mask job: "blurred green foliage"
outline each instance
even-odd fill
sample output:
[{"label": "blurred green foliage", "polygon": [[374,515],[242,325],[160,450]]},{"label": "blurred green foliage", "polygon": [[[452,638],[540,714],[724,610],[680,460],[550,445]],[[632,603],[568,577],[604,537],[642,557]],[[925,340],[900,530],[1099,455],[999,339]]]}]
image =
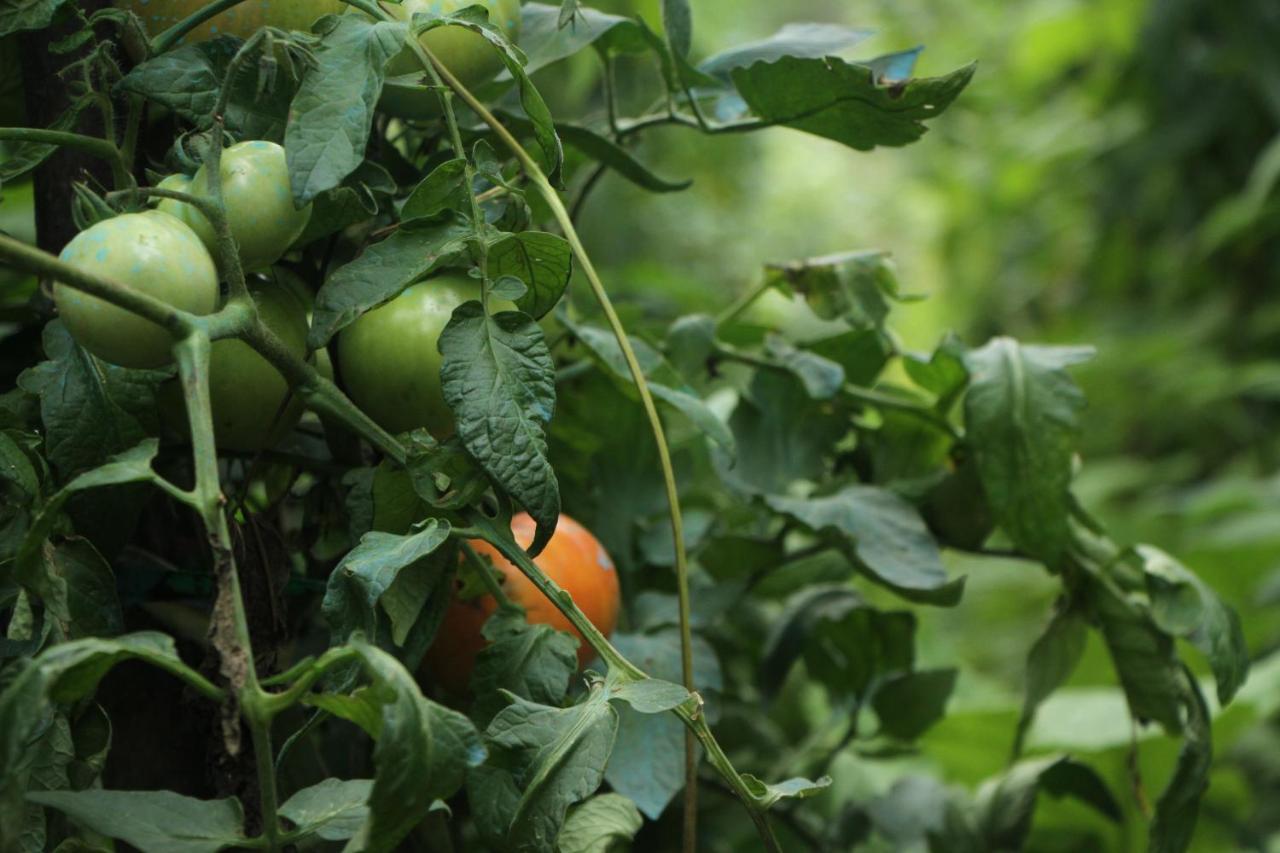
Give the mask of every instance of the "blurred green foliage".
[{"label": "blurred green foliage", "polygon": [[[1280,798],[1280,536],[1277,416],[1280,411],[1280,200],[1280,6],[1269,0],[1033,0],[1029,2],[904,0],[851,4],[805,0],[784,4],[695,3],[695,56],[771,33],[785,20],[826,21],[878,29],[866,55],[926,44],[917,72],[925,76],[977,59],[979,74],[954,109],[917,145],[859,155],[815,137],[789,132],[710,138],[679,128],[649,132],[636,153],[671,178],[698,177],[683,194],[651,195],[608,175],[580,216],[590,247],[634,316],[717,309],[758,279],[762,263],[864,247],[893,252],[905,287],[931,298],[897,312],[895,329],[909,345],[925,349],[952,327],[972,344],[1001,333],[1044,342],[1095,344],[1100,355],[1076,373],[1090,400],[1080,494],[1124,540],[1157,541],[1178,553],[1239,609],[1258,666],[1242,703],[1214,723],[1219,762],[1198,832],[1198,850],[1276,849]],[[922,647],[930,665],[964,664],[953,713],[931,735],[926,756],[886,765],[843,756],[832,766],[838,784],[875,794],[915,765],[941,769],[948,781],[972,784],[1001,768],[1016,713],[1026,648],[1041,629],[1055,586],[1024,565],[986,561],[966,566],[971,584],[960,607],[922,620]],[[1073,807],[1042,804],[1033,849],[1138,849],[1144,798],[1164,784],[1176,752],[1171,741],[1132,743],[1133,731],[1094,724],[1121,716],[1109,663],[1101,647],[1091,647],[1070,688],[1050,702],[1031,738],[1036,747],[1087,752],[1125,796],[1131,819],[1119,832]],[[599,68],[586,57],[563,70],[558,96],[579,107],[599,97]],[[598,6],[657,17],[657,2],[615,0]],[[819,721],[828,710],[796,698],[797,712]],[[621,94],[623,115],[650,108]]]}]

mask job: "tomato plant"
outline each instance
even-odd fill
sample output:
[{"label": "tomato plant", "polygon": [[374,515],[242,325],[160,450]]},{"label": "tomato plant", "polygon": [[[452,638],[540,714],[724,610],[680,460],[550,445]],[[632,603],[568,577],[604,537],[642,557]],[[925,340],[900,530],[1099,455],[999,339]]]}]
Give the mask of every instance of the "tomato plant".
[{"label": "tomato plant", "polygon": [[[453,432],[453,417],[444,397],[441,378],[442,357],[439,346],[441,334],[457,307],[480,296],[480,283],[458,273],[445,273],[408,287],[391,301],[364,314],[342,332],[338,344],[339,363],[344,384],[354,400],[380,424],[394,433],[425,427],[442,438]],[[511,310],[515,304],[494,299],[490,304],[490,311]]]},{"label": "tomato plant", "polygon": [[[570,517],[561,515],[554,534],[534,563],[570,596],[594,626],[607,637],[614,632],[620,610],[620,593],[615,565],[596,537]],[[465,694],[478,654],[487,644],[482,632],[484,624],[498,608],[498,601],[489,593],[468,598],[456,596],[447,609],[436,638],[426,657],[428,677],[456,696]],[[530,624],[542,624],[578,637],[577,659],[579,666],[586,666],[596,653],[562,613],[516,567],[486,542],[474,543],[474,552],[485,558],[500,573],[499,583],[506,599],[522,608]],[[512,518],[512,535],[522,548],[532,543],[537,523],[524,512]]]},{"label": "tomato plant", "polygon": [[[279,259],[304,230],[311,214],[310,205],[298,207],[294,204],[284,148],[272,141],[254,140],[232,145],[221,156],[221,190],[232,234],[238,247],[241,265],[247,272],[266,268]],[[166,198],[158,204],[160,210],[174,215],[192,228],[212,251],[217,250],[213,228],[202,213],[188,203]],[[209,172],[202,165],[185,188],[193,195],[206,198],[209,193]],[[179,176],[170,176],[171,187],[177,189],[183,182]]]},{"label": "tomato plant", "polygon": [[[209,314],[215,309],[218,297],[218,283],[213,261],[194,232],[180,221],[164,212],[152,211],[117,216],[98,223],[78,234],[62,251],[60,258],[68,263],[123,282],[129,288],[192,314]],[[92,295],[58,283],[53,290],[60,315],[78,342],[99,357],[114,364],[136,368],[157,367],[171,362],[172,335],[156,324]]]},{"label": "tomato plant", "polygon": [[[1091,510],[1078,441],[1090,422],[1073,371],[1093,355],[1089,347],[945,335],[921,352],[902,343],[912,309],[886,251],[824,246],[819,257],[762,257],[755,282],[674,277],[698,312],[674,317],[652,266],[626,294],[594,260],[650,225],[632,209],[600,209],[600,182],[627,182],[631,193],[679,194],[690,182],[666,177],[650,132],[704,134],[707,149],[755,133],[821,136],[826,157],[884,158],[942,125],[956,147],[977,119],[951,120],[976,70],[916,75],[917,49],[868,56],[864,29],[810,22],[700,56],[689,2],[665,0],[659,23],[579,4],[349,1],[350,14],[329,3],[91,4],[31,0],[0,16],[0,38],[41,38],[56,69],[23,74],[23,86],[68,107],[46,127],[0,126],[0,206],[22,197],[11,182],[31,174],[37,221],[75,225],[65,247],[50,229],[0,237],[0,261],[52,286],[4,301],[0,338],[0,711],[0,849],[141,849],[560,850],[1132,849],[1139,836],[1160,853],[1192,848],[1222,720],[1274,713],[1260,689],[1243,690],[1251,661],[1237,613],[1203,578],[1165,551],[1115,535]],[[992,588],[1012,573],[1033,592],[1015,603],[1017,631],[991,630]],[[728,233],[697,251],[757,253],[756,234]],[[983,650],[956,641],[956,625],[979,626]],[[1059,700],[1092,695],[1088,721]],[[695,239],[683,213],[664,226]],[[1050,731],[1077,734],[1069,754]]]}]

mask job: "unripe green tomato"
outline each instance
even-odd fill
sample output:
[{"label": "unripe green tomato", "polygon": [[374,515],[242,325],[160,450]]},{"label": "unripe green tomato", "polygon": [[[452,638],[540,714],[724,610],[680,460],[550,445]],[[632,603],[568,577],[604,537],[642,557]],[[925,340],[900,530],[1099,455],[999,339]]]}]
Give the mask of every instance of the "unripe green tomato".
[{"label": "unripe green tomato", "polygon": [[[248,0],[220,13],[187,34],[184,40],[190,42],[207,40],[217,35],[227,34],[246,39],[264,26],[271,26],[286,30],[308,30],[313,22],[323,15],[341,13],[345,4],[340,0]],[[134,12],[139,16],[151,34],[156,35],[174,25],[208,4],[209,0],[116,0],[116,7]]]},{"label": "unripe green tomato", "polygon": [[[426,426],[438,439],[451,435],[454,429],[453,415],[443,396],[441,380],[442,357],[438,347],[440,335],[458,306],[481,297],[479,281],[452,271],[412,285],[393,300],[369,312],[344,329],[339,337],[338,356],[343,382],[354,401],[381,426],[395,434]],[[514,303],[502,300],[490,300],[490,313],[514,310]]]},{"label": "unripe green tomato", "polygon": [[[97,223],[74,237],[59,255],[63,261],[153,297],[182,310],[198,315],[211,314],[217,306],[219,292],[217,272],[212,259],[197,235],[178,219],[157,210],[125,214]],[[162,327],[124,309],[57,282],[52,295],[65,325],[79,344],[98,357],[118,365],[135,368],[156,368],[172,362],[172,335]]]},{"label": "unripe green tomato", "polygon": [[[222,152],[220,168],[222,194],[230,230],[237,243],[242,267],[247,272],[266,268],[280,258],[305,229],[312,210],[310,202],[300,210],[294,207],[284,148],[274,142],[255,140],[234,144]],[[203,214],[187,203],[166,199],[159,204],[160,210],[173,214],[191,226],[212,253],[216,254],[216,239],[212,226]],[[208,197],[208,169],[203,164],[193,178],[187,191],[196,196]]]},{"label": "unripe green tomato", "polygon": [[[250,452],[272,446],[284,438],[295,426],[303,410],[301,399],[289,393],[289,387],[283,376],[262,356],[245,342],[233,339],[214,341],[211,349],[209,369],[209,387],[216,445],[221,449]],[[300,358],[305,355],[307,328],[304,306],[286,289],[254,282],[250,289],[263,323],[280,338],[288,351]],[[180,387],[175,381],[165,386],[161,408],[166,420],[177,430],[186,431],[187,423]]]},{"label": "unripe green tomato", "polygon": [[[490,81],[504,67],[496,48],[483,36],[464,27],[445,26],[431,29],[421,35],[418,40],[468,88]],[[387,65],[387,79],[379,105],[384,112],[406,118],[431,118],[439,115],[439,99],[435,92],[423,84],[425,72],[411,48],[407,46]],[[489,13],[489,20],[514,42],[520,30],[521,13],[519,0],[406,0],[399,5],[386,3],[381,6],[398,20],[411,22],[413,14],[450,14],[471,5],[483,5]]]}]

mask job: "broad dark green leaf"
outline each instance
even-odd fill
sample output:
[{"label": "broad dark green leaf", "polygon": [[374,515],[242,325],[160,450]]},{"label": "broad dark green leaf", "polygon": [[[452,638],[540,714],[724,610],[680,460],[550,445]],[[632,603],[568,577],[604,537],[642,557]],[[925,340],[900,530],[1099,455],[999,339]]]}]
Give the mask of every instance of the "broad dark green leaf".
[{"label": "broad dark green leaf", "polygon": [[1246,680],[1249,669],[1249,655],[1239,617],[1217,594],[1194,573],[1166,553],[1152,546],[1141,545],[1134,549],[1134,555],[1144,570],[1153,619],[1159,627],[1173,635],[1186,638],[1206,656],[1215,675],[1218,701],[1223,705],[1227,704]]},{"label": "broad dark green leaf", "polygon": [[104,835],[121,840],[149,853],[215,853],[226,848],[238,846],[247,840],[243,833],[243,811],[237,799],[201,800],[166,791],[125,791],[87,790],[83,791],[51,791],[29,794],[31,801],[60,810],[75,820]]},{"label": "broad dark green leaf", "polygon": [[365,312],[394,298],[406,287],[419,280],[441,263],[464,250],[472,234],[471,225],[460,217],[452,216],[446,219],[401,228],[384,240],[368,247],[359,257],[335,271],[325,282],[317,293],[308,345],[312,349],[320,349],[338,332]]},{"label": "broad dark green leaf", "polygon": [[956,336],[948,334],[928,357],[912,354],[904,355],[903,365],[907,373],[915,383],[936,395],[940,404],[939,408],[943,409],[965,388],[969,378],[964,359],[968,350]]},{"label": "broad dark green leaf", "polygon": [[[223,35],[201,42],[184,45],[154,57],[132,69],[119,84],[122,89],[145,97],[174,111],[178,116],[201,127],[209,126],[230,62],[244,44],[240,38]],[[272,88],[265,92],[260,90],[258,75],[242,73],[233,83],[225,115],[226,128],[238,138],[280,141],[284,137],[287,117],[297,83],[282,69],[274,78]]]},{"label": "broad dark green leaf", "polygon": [[872,703],[880,721],[880,732],[901,740],[915,740],[943,717],[957,678],[957,669],[933,669],[904,673],[890,677],[875,690]]},{"label": "broad dark green leaf", "polygon": [[874,486],[852,484],[831,495],[803,499],[769,495],[764,500],[774,510],[790,516],[816,532],[835,534],[841,544],[853,553],[870,577],[909,598],[940,604],[955,604],[963,589],[963,578],[948,580],[936,545],[914,507],[890,491]]},{"label": "broad dark green leaf", "polygon": [[557,305],[568,284],[572,268],[572,251],[567,241],[558,235],[536,231],[525,231],[507,235],[493,243],[489,248],[488,269],[490,276],[495,280],[503,276],[512,276],[520,280],[528,289],[516,302],[520,310],[536,319],[540,319]]},{"label": "broad dark green leaf", "polygon": [[818,400],[829,399],[837,394],[846,381],[843,367],[836,362],[815,353],[795,347],[785,339],[774,334],[766,338],[765,356],[780,367],[792,373],[802,382],[810,396]]},{"label": "broad dark green leaf", "polygon": [[499,691],[505,691],[540,704],[553,706],[561,703],[568,689],[571,678],[577,669],[577,642],[574,637],[543,624],[529,624],[522,612],[512,609],[500,609],[484,624],[483,633],[489,643],[477,655],[470,685],[476,700],[472,713],[473,718],[487,724],[508,702]]},{"label": "broad dark green leaf", "polygon": [[[367,533],[330,574],[322,607],[323,614],[338,642],[344,641],[358,630],[371,637],[378,636],[379,604],[406,570],[424,560],[448,540],[451,528],[446,520],[428,519],[416,526],[410,535],[399,535],[374,531]],[[414,596],[411,591],[402,589],[395,595],[389,611],[401,643],[429,595]],[[416,610],[409,601],[417,599]]]},{"label": "broad dark green leaf", "polygon": [[279,814],[295,824],[297,831],[329,841],[346,840],[355,834],[368,816],[367,802],[374,781],[365,779],[345,780],[330,778],[297,792],[279,807]]},{"label": "broad dark green leaf", "polygon": [[0,7],[0,37],[21,31],[43,29],[51,23],[57,11],[66,0],[12,0]]},{"label": "broad dark green leaf", "polygon": [[111,455],[133,447],[149,436],[157,434],[159,427],[155,413],[155,390],[166,377],[164,372],[125,369],[99,361],[74,343],[61,322],[54,322],[45,327],[43,345],[48,360],[24,372],[19,380],[23,388],[40,397],[41,417],[45,427],[45,450],[48,459],[63,477],[101,464]]},{"label": "broad dark green leaf", "polygon": [[560,853],[610,853],[628,845],[643,824],[643,819],[633,802],[621,795],[614,793],[608,793],[595,796],[570,809],[557,840],[556,850]]},{"label": "broad dark green leaf", "polygon": [[856,45],[873,35],[875,30],[860,28],[850,28],[838,25],[822,23],[792,22],[784,25],[776,33],[762,40],[742,44],[713,55],[699,64],[698,69],[704,73],[730,82],[730,73],[733,69],[747,67],[759,62],[773,62],[786,57],[816,58],[835,55]]},{"label": "broad dark green leaf", "polygon": [[63,634],[72,639],[93,636],[114,636],[124,629],[124,618],[117,592],[115,577],[108,563],[87,539],[75,537],[52,543],[46,543],[40,554],[43,578],[41,595],[48,614],[57,621]]},{"label": "broad dark green leaf", "polygon": [[458,206],[467,200],[466,159],[456,158],[437,165],[414,189],[401,207],[400,215],[403,223],[416,219],[433,217],[447,209]]},{"label": "broad dark green leaf", "polygon": [[781,125],[831,139],[858,150],[869,150],[878,146],[902,146],[918,140],[926,131],[925,122],[942,114],[971,80],[976,66],[968,65],[944,76],[884,84],[874,68],[850,63],[833,57],[811,58],[785,56],[773,62],[760,62],[731,71],[733,83],[753,115],[768,123]]},{"label": "broad dark green leaf", "polygon": [[[627,685],[619,699],[628,704],[617,706],[620,721],[617,741],[604,776],[614,790],[627,796],[651,819],[657,819],[684,785],[684,755],[685,727],[674,715],[657,711],[664,706],[673,707],[688,698],[681,684],[682,678],[680,637],[677,629],[667,628],[648,634],[615,634],[612,639],[618,650],[652,678],[645,686]],[[723,686],[723,677],[715,651],[702,636],[693,635],[694,684],[709,704],[703,710],[714,720],[718,711],[714,701]],[[632,702],[640,703],[640,710]]]},{"label": "broad dark green leaf", "polygon": [[424,698],[412,674],[389,654],[358,639],[352,643],[373,683],[368,697],[382,705],[381,725],[373,756],[376,774],[368,799],[368,817],[344,849],[350,853],[384,853],[395,849],[409,831],[427,815],[436,799],[446,799],[461,787],[469,770],[483,762],[486,753],[478,732],[464,716]]},{"label": "broad dark green leaf", "polygon": [[569,807],[597,791],[614,744],[618,723],[617,713],[601,691],[594,691],[579,704],[564,709],[545,706],[512,696],[512,703],[495,717],[484,734],[491,758],[468,778],[468,792],[479,830],[492,842],[510,851],[553,851]]},{"label": "broad dark green leaf", "polygon": [[334,234],[352,225],[371,219],[386,203],[386,199],[396,191],[397,187],[392,177],[380,164],[366,160],[343,180],[340,185],[318,194],[312,201],[312,212],[303,233],[294,243],[294,247],[304,246],[314,241]]},{"label": "broad dark green leaf", "polygon": [[439,342],[444,361],[441,370],[444,397],[455,414],[459,438],[488,474],[535,518],[538,530],[529,551],[537,554],[550,538],[560,511],[560,495],[555,473],[549,462],[545,428],[551,420],[555,405],[555,368],[540,327],[526,314],[511,311],[488,317],[479,302],[468,302],[456,309]]},{"label": "broad dark green leaf", "polygon": [[972,379],[965,401],[965,423],[985,492],[999,523],[1020,549],[1051,564],[1058,559],[1067,542],[1070,500],[1071,465],[1085,397],[1065,371],[1093,355],[1089,348],[1025,346],[1009,338],[995,338],[982,348],[965,354],[965,363]]},{"label": "broad dark green leaf", "polygon": [[285,142],[295,203],[301,206],[322,192],[335,187],[362,163],[378,97],[385,77],[385,63],[402,49],[409,28],[403,24],[372,21],[358,14],[326,17],[320,45],[315,50],[317,63],[306,70],[290,110]]},{"label": "broad dark green leaf", "polygon": [[1081,615],[1074,608],[1059,609],[1028,652],[1023,705],[1015,738],[1014,755],[1021,754],[1024,740],[1040,704],[1064,683],[1074,670],[1084,652],[1087,626]]}]

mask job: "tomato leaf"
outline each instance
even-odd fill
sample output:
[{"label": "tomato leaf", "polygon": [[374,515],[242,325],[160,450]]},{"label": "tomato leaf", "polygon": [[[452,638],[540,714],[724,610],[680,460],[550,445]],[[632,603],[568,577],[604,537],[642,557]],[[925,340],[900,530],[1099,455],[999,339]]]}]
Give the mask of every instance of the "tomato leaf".
[{"label": "tomato leaf", "polygon": [[285,143],[295,204],[300,207],[320,193],[335,187],[362,163],[379,93],[385,77],[385,64],[402,49],[409,28],[403,24],[371,21],[361,15],[342,15],[323,18],[321,43],[315,50],[317,63],[306,70],[289,112]]},{"label": "tomato leaf", "polygon": [[618,716],[602,691],[594,691],[579,704],[565,709],[544,706],[517,697],[493,719],[484,734],[491,758],[468,777],[468,794],[476,815],[476,824],[484,837],[510,851],[552,851],[569,807],[594,793],[599,786],[616,737]]},{"label": "tomato leaf", "polygon": [[598,42],[607,50],[632,53],[638,53],[653,50],[653,42],[658,40],[643,21],[607,13],[585,6],[578,6],[569,24],[561,25],[561,7],[540,3],[525,3],[522,8],[522,22],[519,45],[527,56],[526,72],[532,74],[544,67],[574,54]]},{"label": "tomato leaf", "polygon": [[786,57],[815,58],[835,55],[860,43],[876,33],[873,29],[851,28],[827,23],[801,23],[791,22],[784,25],[774,34],[764,39],[740,45],[720,52],[702,61],[698,66],[699,71],[723,80],[725,84],[731,83],[730,73],[733,69],[748,67],[758,62],[773,62]]},{"label": "tomato leaf", "polygon": [[0,6],[0,37],[22,31],[43,29],[53,21],[55,14],[66,0],[17,0]]},{"label": "tomato leaf", "polygon": [[957,669],[932,669],[892,675],[877,687],[871,701],[880,721],[881,732],[897,739],[909,741],[917,739],[944,716],[947,703],[955,687]]},{"label": "tomato leaf", "polygon": [[444,359],[441,370],[444,397],[456,416],[458,434],[465,446],[495,482],[508,492],[537,521],[537,531],[529,553],[539,553],[550,537],[560,514],[560,498],[556,475],[549,462],[545,428],[551,419],[556,403],[554,366],[540,327],[526,314],[510,311],[487,317],[479,302],[471,301],[457,308],[441,336],[439,346]]},{"label": "tomato leaf", "polygon": [[488,268],[491,277],[496,280],[503,276],[512,276],[522,281],[528,290],[516,301],[520,310],[536,319],[540,319],[555,307],[567,287],[572,269],[572,251],[567,241],[558,235],[535,231],[526,231],[501,236],[489,247]]},{"label": "tomato leaf", "polygon": [[[449,540],[450,526],[446,520],[426,519],[411,534],[404,536],[375,531],[364,534],[358,545],[347,554],[329,576],[322,611],[337,641],[344,641],[357,631],[376,638],[379,632],[378,606],[381,601],[392,619],[393,633],[401,644],[434,589],[428,582],[411,591],[397,584],[403,573],[422,562]],[[440,567],[428,567],[437,569],[436,574],[442,574]]]},{"label": "tomato leaf", "polygon": [[804,778],[791,778],[780,783],[768,784],[747,772],[740,775],[756,801],[766,808],[785,798],[795,798],[804,799],[818,794],[831,785],[831,778],[826,776],[814,781]]},{"label": "tomato leaf", "polygon": [[1015,755],[1021,754],[1025,738],[1035,718],[1037,708],[1070,677],[1084,652],[1087,626],[1081,615],[1073,609],[1068,608],[1057,611],[1028,653],[1025,693],[1013,749]]},{"label": "tomato leaf", "polygon": [[918,140],[926,131],[925,122],[942,114],[972,79],[976,66],[971,64],[941,77],[886,81],[882,68],[872,64],[854,64],[834,57],[812,58],[784,56],[771,62],[762,61],[731,70],[731,80],[751,114],[770,124],[781,125],[831,139],[858,150],[870,150],[878,146],[902,146]]},{"label": "tomato leaf", "polygon": [[409,670],[385,652],[359,639],[351,642],[373,683],[368,698],[381,704],[382,721],[373,756],[377,772],[368,799],[368,817],[344,849],[350,853],[386,853],[396,848],[405,835],[424,818],[437,799],[447,799],[461,787],[470,768],[476,768],[486,756],[479,734],[462,714],[425,699]]},{"label": "tomato leaf", "polygon": [[486,725],[507,703],[500,690],[543,705],[558,705],[564,699],[571,679],[577,668],[577,641],[575,637],[544,624],[530,624],[522,612],[513,608],[497,610],[485,624],[482,632],[489,643],[478,653],[470,685],[476,698],[471,717]]},{"label": "tomato leaf", "polygon": [[816,532],[835,535],[839,543],[852,554],[868,576],[909,599],[944,605],[956,604],[963,590],[964,578],[949,581],[936,545],[914,507],[892,492],[876,486],[853,484],[831,495],[803,499],[766,495],[765,503],[776,511],[787,515]]},{"label": "tomato leaf", "polygon": [[1209,785],[1209,778],[1213,762],[1212,728],[1209,710],[1196,682],[1184,671],[1182,675],[1182,701],[1187,714],[1183,732],[1183,742],[1172,777],[1158,800],[1148,836],[1148,850],[1154,853],[1180,853],[1190,847],[1198,815],[1200,802]]},{"label": "tomato leaf", "polygon": [[972,379],[965,401],[965,423],[984,489],[1001,527],[1021,550],[1051,564],[1058,559],[1067,542],[1070,499],[1071,461],[1080,427],[1080,415],[1085,403],[1083,395],[1064,369],[1092,357],[1090,348],[1026,346],[1008,338],[995,338],[982,348],[965,354],[965,365]]},{"label": "tomato leaf", "polygon": [[607,853],[612,850],[628,847],[630,842],[643,825],[643,819],[633,802],[624,796],[613,792],[594,796],[570,809],[556,842],[558,853]]},{"label": "tomato leaf", "polygon": [[158,853],[214,853],[225,848],[239,846],[247,840],[243,832],[243,811],[238,799],[201,800],[166,791],[128,791],[87,790],[83,791],[51,791],[28,794],[30,801],[60,810],[76,821],[103,835],[122,840],[137,848]]},{"label": "tomato leaf", "polygon": [[1038,794],[1043,791],[1057,797],[1070,796],[1090,806],[1113,822],[1121,820],[1120,808],[1103,780],[1087,766],[1064,756],[1047,756],[1021,762],[998,777],[984,782],[977,795],[975,805],[977,827],[983,839],[983,849],[1019,849],[1025,846],[1031,827]]},{"label": "tomato leaf", "polygon": [[402,227],[386,239],[370,246],[356,259],[341,267],[328,278],[317,293],[312,324],[308,337],[308,348],[318,349],[326,345],[333,336],[367,311],[393,299],[406,287],[420,279],[441,263],[464,250],[472,234],[471,224],[457,215]]},{"label": "tomato leaf", "polygon": [[365,779],[343,780],[329,778],[319,783],[298,791],[279,807],[279,814],[295,824],[297,832],[329,841],[345,840],[352,837],[368,817],[367,801],[374,781]]},{"label": "tomato leaf", "polygon": [[460,207],[466,200],[469,188],[466,181],[466,159],[456,158],[437,165],[412,191],[400,210],[401,222],[407,222],[417,219],[434,217],[447,209]]}]

